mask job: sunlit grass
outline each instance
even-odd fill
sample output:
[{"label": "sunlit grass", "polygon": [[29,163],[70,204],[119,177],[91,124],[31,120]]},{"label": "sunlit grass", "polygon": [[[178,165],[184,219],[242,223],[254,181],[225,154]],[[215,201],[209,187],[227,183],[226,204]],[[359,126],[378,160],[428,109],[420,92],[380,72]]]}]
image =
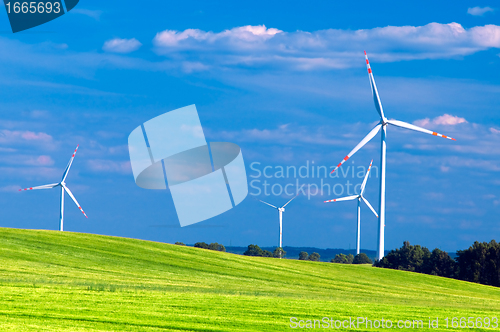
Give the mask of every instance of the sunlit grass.
[{"label": "sunlit grass", "polygon": [[188,247],[136,240],[76,233],[5,229],[0,229],[0,326],[2,331],[276,331],[289,330],[290,316],[305,320],[329,317],[338,320],[360,317],[372,319],[410,320],[421,319],[427,331],[429,317],[440,317],[440,330],[449,331],[441,323],[445,317],[468,317],[500,316],[500,290],[497,288],[426,275],[361,266],[255,257],[248,257]]}]

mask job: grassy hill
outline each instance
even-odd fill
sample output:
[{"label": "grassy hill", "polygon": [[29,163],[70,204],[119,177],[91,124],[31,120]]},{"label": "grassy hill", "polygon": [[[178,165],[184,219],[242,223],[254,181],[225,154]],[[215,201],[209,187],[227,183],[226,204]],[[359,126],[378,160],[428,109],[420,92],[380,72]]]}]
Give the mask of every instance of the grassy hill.
[{"label": "grassy hill", "polygon": [[[360,317],[371,319],[390,319],[395,325],[398,320],[424,320],[424,330],[428,330],[428,317],[440,317],[440,330],[447,331],[443,318],[462,317],[492,317],[500,314],[500,289],[476,284],[425,275],[360,266],[254,257],[249,257],[188,247],[122,238],[64,232],[5,229],[0,228],[0,331],[281,331],[290,329],[290,316],[305,320],[327,317],[338,320]],[[357,330],[366,330],[364,325]]]}]

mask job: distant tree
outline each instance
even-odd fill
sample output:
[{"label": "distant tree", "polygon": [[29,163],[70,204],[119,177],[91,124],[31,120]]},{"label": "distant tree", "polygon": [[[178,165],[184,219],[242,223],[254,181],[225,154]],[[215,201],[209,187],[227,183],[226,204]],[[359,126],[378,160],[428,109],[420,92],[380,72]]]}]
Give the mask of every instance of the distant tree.
[{"label": "distant tree", "polygon": [[360,253],[355,256],[352,263],[355,264],[371,264],[373,263],[369,257],[364,253]]},{"label": "distant tree", "polygon": [[473,245],[466,250],[458,251],[456,260],[458,267],[458,278],[462,280],[500,287],[500,244],[493,240],[489,243],[485,242],[480,243],[476,241]]},{"label": "distant tree", "polygon": [[303,251],[302,250],[299,254],[299,260],[307,260],[309,256],[307,252]]},{"label": "distant tree", "polygon": [[286,253],[287,252],[283,250],[283,248],[278,247],[274,250],[273,255],[273,257],[277,258],[281,258],[285,257]]},{"label": "distant tree", "polygon": [[194,247],[205,249],[209,249],[208,243],[207,245],[205,242],[198,242],[194,244]]},{"label": "distant tree", "polygon": [[179,245],[184,246],[186,245],[182,242],[175,242],[175,245]]},{"label": "distant tree", "polygon": [[428,249],[419,245],[412,246],[408,241],[405,241],[400,249],[393,250],[380,260],[375,263],[375,266],[380,267],[386,268],[403,270],[423,273],[426,269],[427,262],[430,258],[431,254]]},{"label": "distant tree", "polygon": [[247,249],[243,254],[249,256],[262,256],[263,254],[263,250],[257,245],[250,244]]},{"label": "distant tree", "polygon": [[225,247],[221,244],[215,243],[210,243],[212,244],[208,245],[208,249],[217,251],[221,251],[225,252],[226,251]]},{"label": "distant tree", "polygon": [[265,257],[273,257],[273,253],[271,253],[271,252],[267,250],[263,250],[262,253],[262,255],[260,256]]},{"label": "distant tree", "polygon": [[436,248],[431,253],[427,248],[417,245],[412,247],[406,240],[400,249],[393,250],[380,261],[375,262],[373,266],[411,271],[458,279],[473,282],[500,287],[500,245],[494,239],[490,242],[476,242],[466,250],[457,251],[457,256],[454,261],[447,253]]},{"label": "distant tree", "polygon": [[354,255],[350,254],[346,256],[348,257],[347,258],[348,264],[352,264],[354,260],[355,256],[354,258]]},{"label": "distant tree", "polygon": [[351,254],[348,256],[342,253],[338,254],[330,261],[333,263],[350,264],[353,262],[354,258],[353,256],[351,260],[351,258],[352,254]]},{"label": "distant tree", "polygon": [[432,252],[429,258],[424,261],[424,264],[421,272],[423,273],[451,278],[456,278],[457,263],[448,255],[448,253],[437,248],[432,251]]},{"label": "distant tree", "polygon": [[313,253],[309,255],[308,260],[313,261],[320,261],[320,255],[318,253],[314,252]]}]

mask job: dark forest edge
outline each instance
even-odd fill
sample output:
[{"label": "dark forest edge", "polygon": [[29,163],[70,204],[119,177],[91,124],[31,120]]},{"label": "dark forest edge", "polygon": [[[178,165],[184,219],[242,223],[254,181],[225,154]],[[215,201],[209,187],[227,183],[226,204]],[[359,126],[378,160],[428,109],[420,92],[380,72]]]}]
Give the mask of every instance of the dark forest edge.
[{"label": "dark forest edge", "polygon": [[374,267],[394,269],[433,275],[500,287],[500,244],[493,240],[489,242],[475,242],[472,246],[465,250],[457,251],[457,256],[453,259],[446,252],[436,248],[431,252],[428,248],[417,245],[412,245],[406,240],[401,248],[390,251],[382,260],[375,262]]}]

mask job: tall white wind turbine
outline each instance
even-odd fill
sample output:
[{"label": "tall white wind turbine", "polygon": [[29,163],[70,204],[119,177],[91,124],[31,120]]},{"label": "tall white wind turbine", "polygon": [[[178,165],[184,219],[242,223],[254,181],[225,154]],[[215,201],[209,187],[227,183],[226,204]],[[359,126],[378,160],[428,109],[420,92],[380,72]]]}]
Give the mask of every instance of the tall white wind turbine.
[{"label": "tall white wind turbine", "polygon": [[379,221],[378,234],[377,257],[379,260],[383,258],[384,254],[384,239],[385,217],[385,186],[386,164],[386,142],[387,124],[412,130],[453,140],[455,139],[402,121],[394,120],[389,120],[385,117],[383,109],[372,71],[365,50],[365,55],[368,73],[374,101],[376,109],[380,117],[380,121],[356,147],[344,158],[332,172],[332,173],[336,170],[346,161],[360,149],[365,145],[380,131],[382,132],[381,137],[381,173],[380,180]]},{"label": "tall white wind turbine", "polygon": [[78,207],[83,214],[88,218],[87,216],[68,187],[66,185],[65,181],[73,161],[79,146],[78,144],[63,174],[61,181],[57,183],[22,189],[18,191],[23,191],[41,189],[50,189],[56,187],[61,187],[60,211],[60,221],[59,230],[63,232],[64,212],[64,196],[65,190]]},{"label": "tall white wind turbine", "polygon": [[329,200],[325,201],[324,203],[343,201],[347,201],[356,199],[358,200],[357,209],[357,232],[356,253],[359,254],[360,252],[360,205],[361,199],[366,204],[375,215],[378,219],[378,215],[374,209],[368,201],[363,195],[371,168],[373,160],[372,160],[367,171],[361,186],[360,190],[360,194]]},{"label": "tall white wind turbine", "polygon": [[[259,201],[278,210],[279,214],[279,227],[280,231],[279,248],[282,248],[282,215],[285,210],[285,208],[291,201],[297,197],[298,196],[295,196],[292,198],[286,203],[281,207],[277,207],[271,204],[261,200]],[[280,254],[280,258],[281,260],[281,256]]]}]

